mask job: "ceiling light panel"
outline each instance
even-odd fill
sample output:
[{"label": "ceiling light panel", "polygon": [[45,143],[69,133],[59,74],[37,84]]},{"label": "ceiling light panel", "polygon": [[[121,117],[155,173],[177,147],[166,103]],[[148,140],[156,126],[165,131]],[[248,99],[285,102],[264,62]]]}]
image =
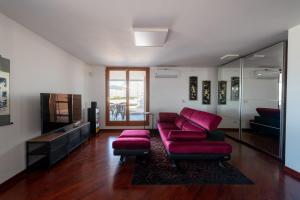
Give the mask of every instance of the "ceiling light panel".
[{"label": "ceiling light panel", "polygon": [[239,54],[227,54],[223,56],[219,59],[224,60],[230,58],[240,57],[239,56]]},{"label": "ceiling light panel", "polygon": [[167,39],[167,37],[169,30],[166,28],[133,28],[134,35],[135,45],[141,47],[160,47],[164,45]]}]

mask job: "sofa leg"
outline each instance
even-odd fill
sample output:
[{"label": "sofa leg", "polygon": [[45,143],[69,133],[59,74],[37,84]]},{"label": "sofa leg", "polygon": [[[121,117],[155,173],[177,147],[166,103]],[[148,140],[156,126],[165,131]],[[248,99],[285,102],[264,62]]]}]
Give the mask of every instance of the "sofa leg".
[{"label": "sofa leg", "polygon": [[226,168],[226,167],[223,162],[224,161],[219,161],[218,164],[221,168]]},{"label": "sofa leg", "polygon": [[123,155],[120,156],[120,162],[119,160],[120,165],[124,164],[126,159],[127,158]]},{"label": "sofa leg", "polygon": [[136,156],[136,161],[139,163],[146,164],[146,156]]},{"label": "sofa leg", "polygon": [[177,162],[175,160],[171,160],[171,167],[173,168],[177,168],[178,166]]}]

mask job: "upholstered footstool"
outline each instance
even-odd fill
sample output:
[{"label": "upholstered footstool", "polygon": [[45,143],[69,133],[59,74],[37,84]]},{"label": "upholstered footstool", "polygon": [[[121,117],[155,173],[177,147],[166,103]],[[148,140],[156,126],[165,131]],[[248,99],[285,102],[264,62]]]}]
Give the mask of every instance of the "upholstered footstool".
[{"label": "upholstered footstool", "polygon": [[120,162],[121,164],[125,162],[126,155],[127,156],[132,156],[143,157],[148,155],[150,151],[150,135],[149,131],[145,130],[126,130],[121,133],[121,134],[114,142],[113,140],[112,146],[114,150],[114,155],[120,156]]},{"label": "upholstered footstool", "polygon": [[150,139],[150,132],[147,130],[124,130],[119,137],[120,138],[127,138],[131,137],[140,138],[146,138]]}]

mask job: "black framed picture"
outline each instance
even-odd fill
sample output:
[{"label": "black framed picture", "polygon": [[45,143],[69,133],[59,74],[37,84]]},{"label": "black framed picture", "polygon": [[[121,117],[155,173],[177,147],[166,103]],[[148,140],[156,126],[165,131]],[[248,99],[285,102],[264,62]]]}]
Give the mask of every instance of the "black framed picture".
[{"label": "black framed picture", "polygon": [[240,85],[239,81],[240,83],[239,77],[231,77],[231,100],[234,101],[238,101],[239,99],[239,89],[240,91],[239,86],[240,88],[239,84]]},{"label": "black framed picture", "polygon": [[224,105],[226,104],[227,86],[227,81],[218,81],[218,104],[220,105]]},{"label": "black framed picture", "polygon": [[211,81],[207,80],[206,80],[202,82],[202,104],[209,105],[207,104],[211,104]]},{"label": "black framed picture", "polygon": [[192,76],[190,77],[189,78],[189,100],[197,100],[198,98],[198,77]]},{"label": "black framed picture", "polygon": [[10,123],[10,78],[10,62],[8,59],[2,58],[0,55],[0,125],[9,125]]}]

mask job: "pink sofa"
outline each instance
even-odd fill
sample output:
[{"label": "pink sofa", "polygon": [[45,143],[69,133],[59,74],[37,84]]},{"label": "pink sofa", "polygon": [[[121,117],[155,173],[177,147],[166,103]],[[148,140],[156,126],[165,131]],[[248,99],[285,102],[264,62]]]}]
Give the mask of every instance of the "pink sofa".
[{"label": "pink sofa", "polygon": [[169,156],[172,161],[183,159],[216,159],[220,161],[224,161],[229,160],[232,149],[231,145],[225,142],[224,141],[224,132],[216,130],[222,119],[220,116],[213,114],[189,108],[183,108],[179,115],[176,113],[159,113],[158,128],[162,141]]}]

